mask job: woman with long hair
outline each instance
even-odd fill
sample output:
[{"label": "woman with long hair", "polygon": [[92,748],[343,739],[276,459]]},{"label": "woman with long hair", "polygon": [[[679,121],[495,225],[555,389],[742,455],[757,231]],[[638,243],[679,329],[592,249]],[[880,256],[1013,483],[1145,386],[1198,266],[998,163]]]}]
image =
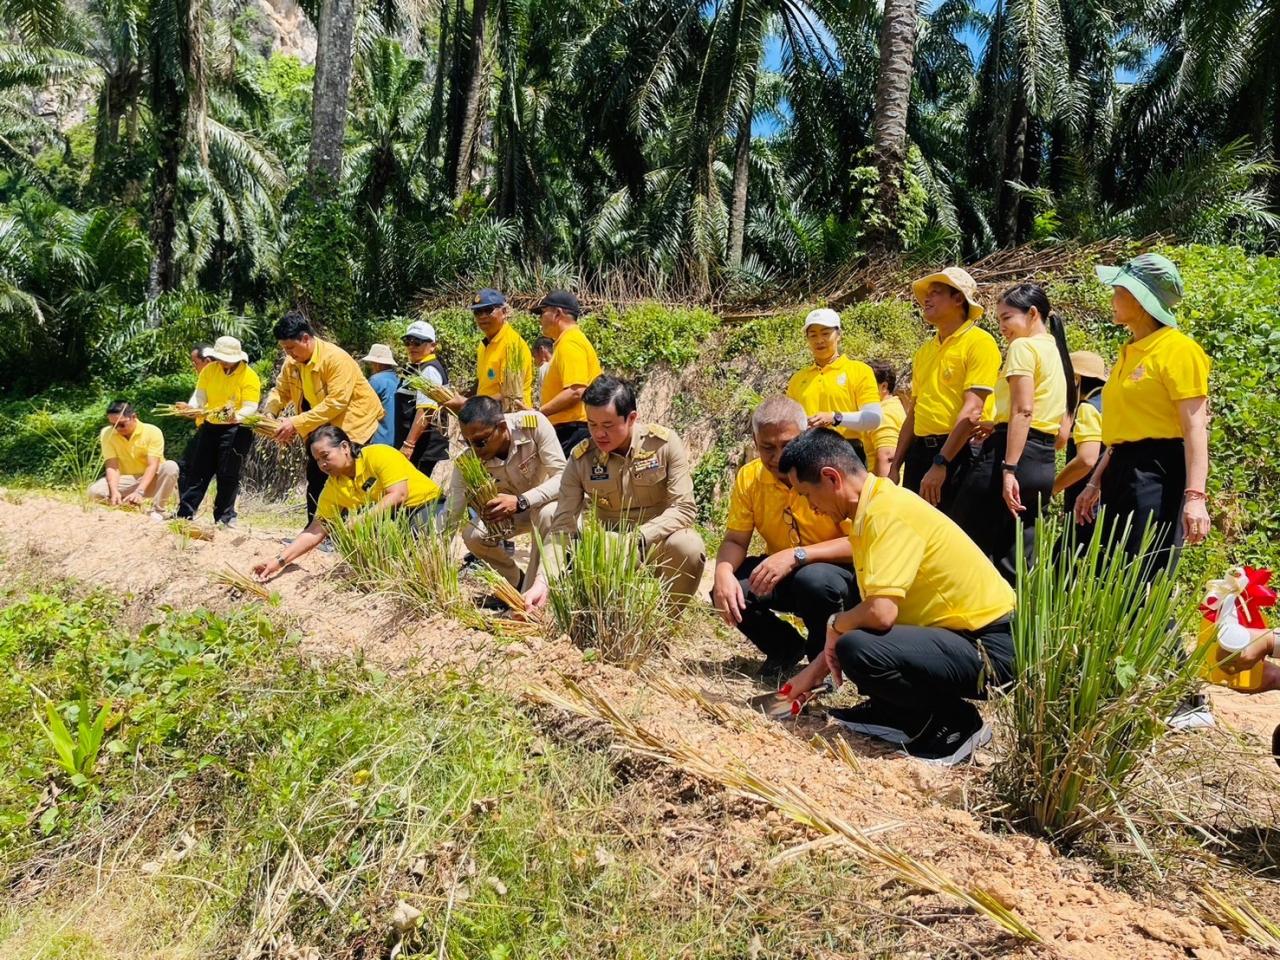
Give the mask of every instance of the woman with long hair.
[{"label": "woman with long hair", "polygon": [[1076,405],[1075,380],[1061,319],[1052,312],[1045,290],[1036,283],[1023,283],[1005,290],[997,303],[997,318],[1007,349],[994,391],[994,417],[979,454],[962,481],[956,499],[953,517],[1012,584],[1017,577],[1018,520],[1022,521],[1022,543],[1026,563],[1034,560],[1036,524],[1052,495],[1055,471],[1055,444],[1065,416]]}]

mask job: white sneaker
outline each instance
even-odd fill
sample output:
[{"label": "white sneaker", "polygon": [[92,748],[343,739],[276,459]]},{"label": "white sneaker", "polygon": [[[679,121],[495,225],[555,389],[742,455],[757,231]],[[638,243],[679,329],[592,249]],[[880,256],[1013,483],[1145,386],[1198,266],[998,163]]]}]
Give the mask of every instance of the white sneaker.
[{"label": "white sneaker", "polygon": [[1216,722],[1211,712],[1207,698],[1202,694],[1193,694],[1177,706],[1168,720],[1169,727],[1174,730],[1206,729],[1214,727]]}]

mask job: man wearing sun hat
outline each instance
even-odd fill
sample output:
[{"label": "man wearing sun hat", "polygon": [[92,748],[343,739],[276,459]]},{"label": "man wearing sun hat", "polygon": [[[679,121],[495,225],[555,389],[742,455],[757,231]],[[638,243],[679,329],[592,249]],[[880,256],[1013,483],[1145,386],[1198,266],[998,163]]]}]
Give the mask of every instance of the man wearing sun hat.
[{"label": "man wearing sun hat", "polygon": [[961,473],[971,457],[969,441],[992,397],[1001,364],[1001,353],[993,337],[976,324],[985,311],[976,298],[976,283],[968,273],[954,266],[914,281],[911,289],[927,323],[937,332],[918,348],[913,359],[911,405],[902,428],[890,475],[896,479],[901,471],[902,484],[945,512],[949,509]]},{"label": "man wearing sun hat", "polygon": [[368,353],[361,361],[369,366],[370,372],[367,379],[383,406],[384,414],[375,432],[368,440],[368,444],[394,445],[396,430],[396,416],[395,403],[396,393],[399,386],[399,378],[396,372],[398,366],[390,347],[385,344],[373,344]]},{"label": "man wearing sun hat", "polygon": [[212,480],[216,477],[217,483],[214,504],[214,521],[221,525],[234,526],[236,521],[235,507],[243,464],[253,443],[253,431],[239,424],[239,419],[257,411],[261,398],[261,381],[251,367],[239,340],[230,336],[221,336],[205,354],[209,361],[201,371],[188,405],[212,411],[198,427],[190,461],[183,477],[178,516],[189,520],[195,516]]}]

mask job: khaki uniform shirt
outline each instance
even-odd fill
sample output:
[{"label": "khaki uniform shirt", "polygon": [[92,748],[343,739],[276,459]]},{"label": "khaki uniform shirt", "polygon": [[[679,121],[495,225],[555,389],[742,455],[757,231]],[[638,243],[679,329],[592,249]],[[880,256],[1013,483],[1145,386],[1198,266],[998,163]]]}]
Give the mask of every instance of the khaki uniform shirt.
[{"label": "khaki uniform shirt", "polygon": [[[512,440],[506,459],[492,458],[483,463],[495,481],[500,493],[525,496],[531,512],[557,498],[565,459],[553,427],[544,415],[535,411],[522,411],[503,415]],[[450,521],[456,521],[467,507],[461,470],[454,469],[446,509]]]},{"label": "khaki uniform shirt", "polygon": [[[326,423],[341,427],[355,442],[364,443],[373,435],[385,411],[379,398],[352,357],[335,344],[316,338],[315,352],[305,365],[286,357],[275,385],[263,405],[264,412],[273,417],[291,404],[298,412],[291,419],[298,433],[304,438]],[[302,411],[304,398],[311,409]]]},{"label": "khaki uniform shirt", "polygon": [[678,530],[692,527],[696,518],[693,484],[686,449],[676,433],[656,424],[635,423],[630,447],[625,454],[602,452],[590,438],[582,441],[572,450],[561,480],[558,506],[551,533],[571,537],[577,533],[579,516],[587,506],[594,506],[600,519],[609,527],[638,530],[647,547],[665,539]]}]

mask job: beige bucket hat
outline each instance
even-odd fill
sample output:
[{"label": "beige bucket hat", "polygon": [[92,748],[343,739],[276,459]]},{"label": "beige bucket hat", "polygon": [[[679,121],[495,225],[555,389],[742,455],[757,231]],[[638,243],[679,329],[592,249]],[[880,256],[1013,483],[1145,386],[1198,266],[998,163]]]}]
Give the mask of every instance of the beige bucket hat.
[{"label": "beige bucket hat", "polygon": [[924,298],[932,284],[939,283],[949,286],[963,294],[968,304],[968,320],[977,320],[983,316],[985,309],[976,299],[977,285],[973,278],[963,269],[956,267],[948,267],[942,271],[928,275],[913,282],[912,287],[913,296],[922,307]]},{"label": "beige bucket hat", "polygon": [[249,358],[242,348],[242,344],[237,338],[229,336],[222,336],[217,338],[212,348],[207,349],[204,354],[206,358],[228,363],[247,362]]},{"label": "beige bucket hat", "polygon": [[390,347],[385,344],[378,343],[373,345],[367,355],[362,358],[362,362],[377,363],[393,366],[397,366],[397,362]]},{"label": "beige bucket hat", "polygon": [[1070,358],[1074,372],[1078,376],[1106,381],[1108,375],[1106,362],[1098,353],[1083,350],[1070,352]]}]

